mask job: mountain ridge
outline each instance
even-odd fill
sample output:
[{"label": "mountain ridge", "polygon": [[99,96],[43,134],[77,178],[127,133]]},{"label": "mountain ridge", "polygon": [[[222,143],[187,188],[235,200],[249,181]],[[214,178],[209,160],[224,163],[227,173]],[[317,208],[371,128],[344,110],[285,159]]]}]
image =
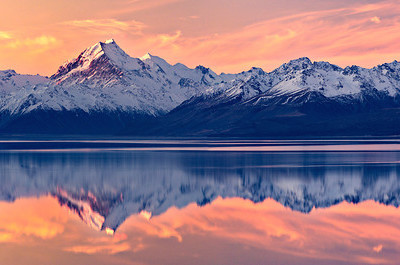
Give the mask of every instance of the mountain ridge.
[{"label": "mountain ridge", "polygon": [[[400,109],[400,64],[396,61],[376,66],[369,69],[353,65],[344,68],[325,62],[313,62],[307,57],[291,60],[270,72],[254,67],[247,71],[235,74],[217,74],[210,69],[200,65],[193,69],[181,64],[172,65],[163,59],[149,53],[140,58],[134,58],[125,53],[114,40],[110,39],[87,48],[76,57],[60,66],[56,73],[49,78],[37,76],[19,75],[9,70],[0,71],[0,132],[37,133],[58,133],[62,131],[72,134],[113,134],[117,133],[143,135],[250,135],[259,134],[267,136],[274,134],[288,135],[289,131],[279,130],[274,133],[259,127],[261,122],[292,130],[299,125],[293,124],[289,126],[280,124],[288,117],[300,117],[299,121],[306,119],[305,124],[318,122],[321,113],[328,114],[323,119],[330,119],[337,114],[352,116],[358,120],[375,111],[385,115],[397,115],[397,111],[388,113],[387,109]],[[203,124],[202,128],[183,131],[182,120],[189,128],[191,122]],[[319,124],[311,134],[319,134],[322,129]],[[366,130],[355,130],[364,135],[369,135]],[[104,122],[98,132],[94,128],[99,126],[104,117]],[[335,126],[325,132],[334,134]],[[260,114],[264,114],[258,121],[253,118]],[[389,133],[400,133],[397,127]],[[340,133],[354,130],[351,126]],[[215,123],[225,117],[221,125]],[[233,132],[239,128],[240,133]],[[253,129],[259,128],[259,133]]]}]

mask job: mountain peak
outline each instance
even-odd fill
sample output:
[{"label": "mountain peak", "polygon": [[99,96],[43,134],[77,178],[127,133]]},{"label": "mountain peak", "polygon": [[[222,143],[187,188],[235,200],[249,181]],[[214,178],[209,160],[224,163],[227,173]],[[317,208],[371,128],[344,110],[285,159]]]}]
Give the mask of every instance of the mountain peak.
[{"label": "mountain peak", "polygon": [[111,39],[106,40],[104,43],[106,44],[110,44],[115,43],[115,40],[111,38]]},{"label": "mountain peak", "polygon": [[[83,51],[78,57],[63,64],[51,78],[60,81],[62,81],[72,75],[81,75],[85,72],[89,72],[92,74],[96,71],[96,67],[100,70],[105,68],[116,67],[120,69],[118,72],[125,70],[136,70],[142,68],[139,60],[131,57],[122,50],[115,41],[114,39],[110,39],[103,42],[99,42]],[[108,67],[104,67],[107,63]],[[84,73],[83,76],[87,76]]]},{"label": "mountain peak", "polygon": [[104,43],[100,42],[100,44],[102,51],[113,63],[115,65],[123,69],[128,70],[136,70],[141,68],[141,66],[138,62],[138,59],[130,57],[129,55],[125,53],[125,51],[120,48],[116,42],[112,39],[105,41]]},{"label": "mountain peak", "polygon": [[297,59],[291,60],[289,62],[282,65],[278,68],[273,71],[275,71],[282,72],[302,70],[306,69],[312,66],[313,64],[311,60],[307,57],[302,57]]},{"label": "mountain peak", "polygon": [[116,54],[121,54],[125,56],[128,56],[118,45],[114,40],[115,39],[110,39],[103,42],[99,42],[90,47],[89,47],[82,52],[81,55],[89,60],[94,60],[103,55],[104,53],[107,57],[111,57]]},{"label": "mountain peak", "polygon": [[289,61],[288,65],[302,65],[300,64],[312,65],[312,61],[307,57],[302,57],[297,59],[291,60]]},{"label": "mountain peak", "polygon": [[139,58],[143,61],[145,61],[153,58],[153,55],[149,54],[151,53],[147,53],[141,57]]},{"label": "mountain peak", "polygon": [[162,58],[157,56],[155,56],[149,53],[146,53],[145,55],[140,58],[140,60],[144,62],[154,68],[154,67],[160,71],[165,72],[170,72],[172,66],[166,61]]},{"label": "mountain peak", "polygon": [[0,76],[10,76],[17,75],[16,71],[12,69],[8,69],[6,70],[0,70]]},{"label": "mountain peak", "polygon": [[210,70],[210,69],[201,65],[199,65],[194,69],[199,71],[203,74],[207,74]]},{"label": "mountain peak", "polygon": [[170,64],[166,62],[163,58],[153,55],[149,53],[146,53],[146,54],[138,59],[142,60],[144,62],[149,63],[151,61],[162,66],[166,64],[170,65]]}]

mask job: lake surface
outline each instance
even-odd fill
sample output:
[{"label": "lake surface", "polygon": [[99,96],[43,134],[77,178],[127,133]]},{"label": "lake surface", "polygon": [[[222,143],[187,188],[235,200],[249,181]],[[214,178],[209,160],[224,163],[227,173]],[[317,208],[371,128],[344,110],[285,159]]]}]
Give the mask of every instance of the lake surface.
[{"label": "lake surface", "polygon": [[101,140],[27,140],[0,140],[0,264],[251,264],[397,264],[400,257],[400,139],[358,140],[264,140]]}]

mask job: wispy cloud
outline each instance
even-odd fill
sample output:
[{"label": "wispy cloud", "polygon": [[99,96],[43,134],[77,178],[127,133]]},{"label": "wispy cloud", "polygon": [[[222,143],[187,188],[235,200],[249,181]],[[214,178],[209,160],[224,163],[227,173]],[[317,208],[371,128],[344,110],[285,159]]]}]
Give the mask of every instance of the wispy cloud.
[{"label": "wispy cloud", "polygon": [[0,40],[9,39],[13,38],[12,37],[12,35],[10,33],[2,31],[0,31]]},{"label": "wispy cloud", "polygon": [[192,15],[190,16],[180,17],[179,19],[183,21],[196,20],[200,18],[201,17],[196,15]]},{"label": "wispy cloud", "polygon": [[11,48],[15,48],[26,47],[31,48],[39,46],[40,47],[48,47],[53,45],[57,43],[59,41],[55,38],[56,37],[43,35],[38,37],[32,38],[21,38],[23,39],[10,38],[8,39],[13,39],[6,45]]},{"label": "wispy cloud", "polygon": [[380,17],[375,16],[371,18],[370,21],[376,23],[377,24],[381,23],[381,21]]},{"label": "wispy cloud", "polygon": [[143,23],[133,20],[125,21],[114,19],[89,19],[85,20],[78,20],[68,21],[61,24],[69,26],[76,28],[83,29],[91,32],[98,33],[117,34],[121,32],[128,32],[131,34],[141,34],[142,30],[146,27]]},{"label": "wispy cloud", "polygon": [[144,10],[151,9],[166,5],[173,3],[183,1],[181,0],[129,0],[122,4],[119,8],[111,9],[112,10],[105,12],[109,15],[113,16],[127,14],[136,12]]},{"label": "wispy cloud", "polygon": [[374,252],[379,253],[382,251],[383,247],[383,246],[381,243],[380,245],[374,246],[373,249]]},{"label": "wispy cloud", "polygon": [[160,34],[155,36],[155,42],[161,45],[162,46],[170,45],[174,45],[179,38],[180,38],[182,34],[183,33],[179,30],[172,34]]}]

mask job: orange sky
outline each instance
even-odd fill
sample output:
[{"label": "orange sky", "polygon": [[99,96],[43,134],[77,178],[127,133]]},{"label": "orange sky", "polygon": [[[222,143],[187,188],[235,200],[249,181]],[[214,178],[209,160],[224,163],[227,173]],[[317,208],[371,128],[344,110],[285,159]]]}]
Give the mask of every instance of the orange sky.
[{"label": "orange sky", "polygon": [[188,259],[194,264],[231,264],[233,259],[239,264],[263,264],[272,262],[276,264],[315,264],[321,259],[326,264],[394,264],[399,260],[400,234],[400,210],[392,206],[386,206],[370,201],[357,204],[344,203],[325,209],[314,209],[309,215],[293,211],[270,199],[258,204],[238,198],[226,199],[219,198],[210,204],[200,207],[193,203],[181,209],[171,208],[160,216],[155,216],[149,219],[144,215],[134,215],[124,222],[113,237],[92,229],[81,221],[78,216],[64,207],[60,207],[56,199],[49,197],[20,199],[13,203],[0,202],[0,261],[1,265],[37,264],[187,264]]},{"label": "orange sky", "polygon": [[217,72],[237,72],[257,66],[270,71],[290,59],[307,56],[314,60],[324,60],[343,66],[355,64],[368,67],[381,63],[400,59],[400,4],[398,0],[251,0],[201,0],[72,0],[2,0],[0,22],[0,69],[14,69],[18,72],[23,73],[50,75],[65,61],[76,56],[85,48],[97,42],[112,38],[131,56],[139,57],[148,52],[164,58],[171,63],[181,62],[191,67],[201,64],[212,68]]}]

